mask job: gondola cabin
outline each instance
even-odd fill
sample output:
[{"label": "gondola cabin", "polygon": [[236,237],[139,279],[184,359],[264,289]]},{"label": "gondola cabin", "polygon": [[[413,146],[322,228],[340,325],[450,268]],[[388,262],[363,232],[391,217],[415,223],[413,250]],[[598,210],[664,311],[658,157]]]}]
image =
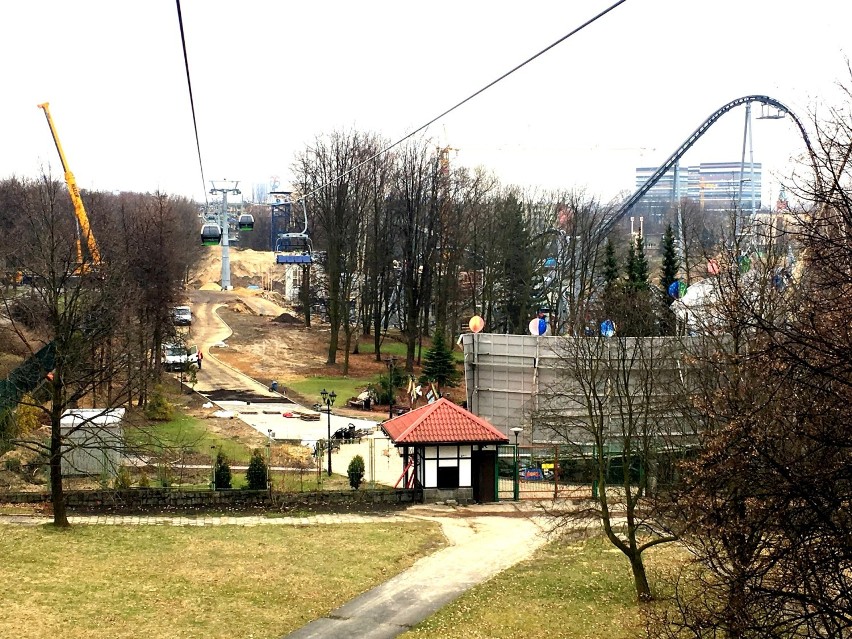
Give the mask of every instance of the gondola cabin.
[{"label": "gondola cabin", "polygon": [[206,246],[217,245],[220,243],[222,235],[221,227],[216,223],[212,223],[208,222],[203,225],[201,229],[201,243]]},{"label": "gondola cabin", "polygon": [[250,214],[241,214],[238,219],[238,229],[241,231],[249,231],[253,230],[254,226],[254,217]]}]

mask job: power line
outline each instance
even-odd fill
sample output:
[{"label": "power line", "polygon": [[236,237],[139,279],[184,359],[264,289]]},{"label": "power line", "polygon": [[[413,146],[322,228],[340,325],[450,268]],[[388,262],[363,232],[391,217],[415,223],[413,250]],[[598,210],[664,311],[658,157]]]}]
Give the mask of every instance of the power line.
[{"label": "power line", "polygon": [[195,109],[186,47],[184,30],[180,4],[180,0],[176,0],[177,10],[186,74],[188,88],[191,106],[200,171],[202,180],[202,189],[205,199],[205,213],[208,205],[207,195],[206,182],[204,174],[197,124],[196,112]]},{"label": "power line", "polygon": [[555,47],[592,24],[628,0],[619,0],[565,35],[475,92],[393,143],[322,185],[301,197],[303,199],[340,180],[359,168],[386,153],[460,107],[473,99]]}]

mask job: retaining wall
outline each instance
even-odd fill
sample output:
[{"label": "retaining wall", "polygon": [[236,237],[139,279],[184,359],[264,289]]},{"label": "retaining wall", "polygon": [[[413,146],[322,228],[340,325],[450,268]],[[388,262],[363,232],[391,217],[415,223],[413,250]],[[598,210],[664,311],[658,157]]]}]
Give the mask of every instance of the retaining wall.
[{"label": "retaining wall", "polygon": [[[423,498],[422,489],[408,489],[323,491],[299,493],[286,493],[244,490],[196,491],[182,491],[161,488],[91,491],[64,491],[68,511],[81,512],[127,512],[131,513],[205,511],[278,511],[301,507],[351,508],[355,510],[382,507],[392,508],[421,502]],[[18,492],[0,493],[0,503],[15,504],[50,504],[50,493]]]}]

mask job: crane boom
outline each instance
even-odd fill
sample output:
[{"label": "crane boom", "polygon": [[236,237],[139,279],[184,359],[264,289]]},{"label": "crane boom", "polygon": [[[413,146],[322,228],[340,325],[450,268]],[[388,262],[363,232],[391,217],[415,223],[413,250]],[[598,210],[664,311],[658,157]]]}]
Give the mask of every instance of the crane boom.
[{"label": "crane boom", "polygon": [[85,239],[92,262],[94,266],[99,266],[101,260],[99,248],[90,227],[89,220],[74,176],[69,167],[52,118],[49,109],[49,103],[47,102],[36,105],[44,111],[57,150],[62,164],[65,179],[73,205],[76,218],[80,227],[80,231]]}]

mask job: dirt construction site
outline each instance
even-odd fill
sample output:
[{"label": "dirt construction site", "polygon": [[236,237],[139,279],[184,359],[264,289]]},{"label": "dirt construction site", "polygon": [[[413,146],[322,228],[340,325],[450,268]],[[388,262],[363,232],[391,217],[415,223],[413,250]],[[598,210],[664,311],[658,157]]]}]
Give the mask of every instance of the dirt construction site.
[{"label": "dirt construction site", "polygon": [[[267,383],[274,379],[283,385],[294,379],[318,375],[341,375],[344,352],[339,351],[336,365],[327,365],[330,328],[314,317],[310,328],[305,328],[303,317],[281,294],[280,278],[284,267],[275,264],[275,253],[244,249],[230,250],[230,261],[232,289],[228,294],[221,292],[221,247],[209,247],[190,281],[193,291],[190,302],[215,298],[217,302],[227,306],[216,311],[234,332],[228,341],[229,348],[217,350],[216,357],[254,378]],[[365,377],[384,372],[387,368],[371,354],[350,355],[348,375],[352,377]],[[264,290],[264,283],[271,281],[273,290]]]}]

